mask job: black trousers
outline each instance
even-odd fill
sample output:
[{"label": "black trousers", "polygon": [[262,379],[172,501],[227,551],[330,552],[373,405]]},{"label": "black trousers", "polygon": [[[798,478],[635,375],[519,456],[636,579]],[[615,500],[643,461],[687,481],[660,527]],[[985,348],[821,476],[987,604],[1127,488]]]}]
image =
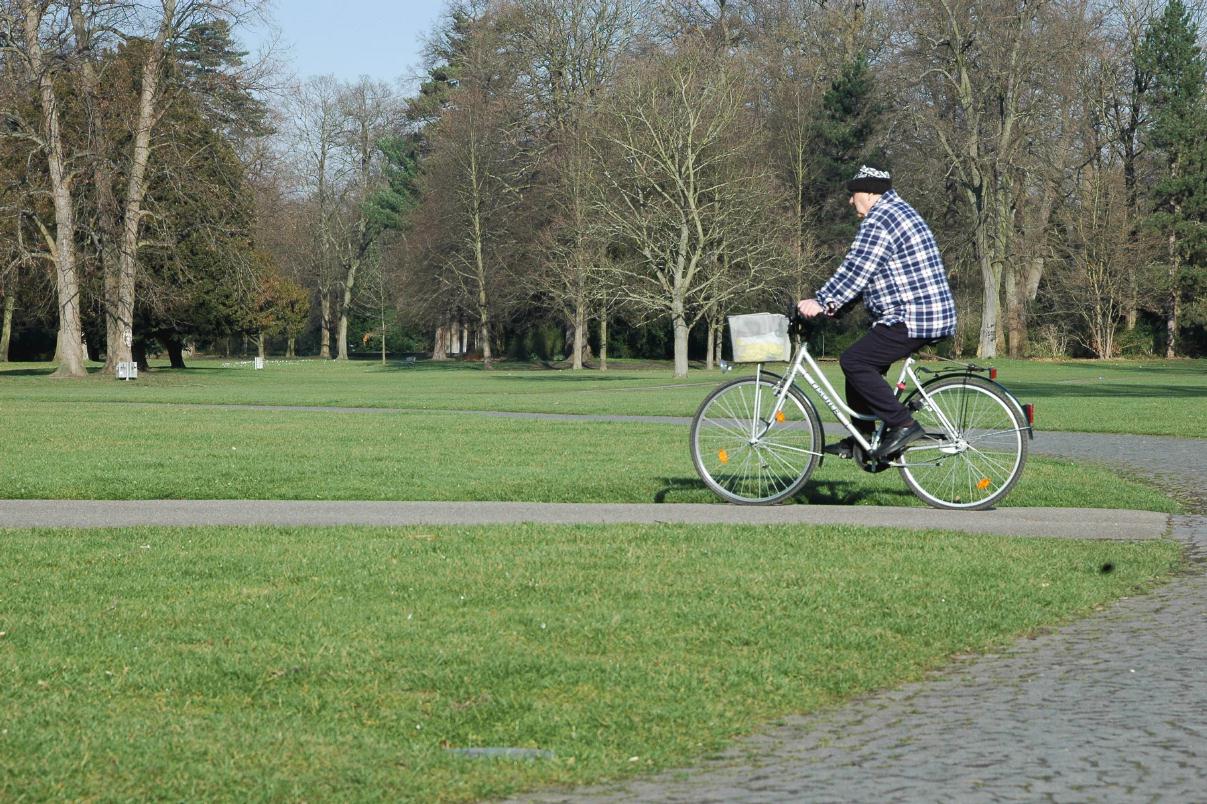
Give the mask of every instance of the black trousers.
[{"label": "black trousers", "polygon": [[[929,340],[910,337],[904,322],[890,326],[874,325],[868,333],[841,354],[839,362],[846,379],[846,396],[848,405],[858,413],[874,415],[891,427],[905,426],[913,422],[910,413],[896,398],[893,387],[886,382],[885,375],[893,363],[908,356],[928,344]],[[855,425],[860,431],[870,433],[873,428],[870,422],[855,421]]]}]

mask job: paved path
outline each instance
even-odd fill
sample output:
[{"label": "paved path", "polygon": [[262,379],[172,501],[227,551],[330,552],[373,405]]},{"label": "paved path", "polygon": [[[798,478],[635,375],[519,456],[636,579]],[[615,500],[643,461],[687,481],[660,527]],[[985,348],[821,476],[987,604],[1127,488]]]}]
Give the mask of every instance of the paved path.
[{"label": "paved path", "polygon": [[986,512],[938,511],[926,508],[806,505],[751,507],[699,504],[561,504],[505,502],[327,502],[305,501],[116,501],[0,500],[0,521],[7,527],[130,527],[134,526],[249,525],[327,526],[473,525],[519,523],[574,524],[665,523],[710,524],[835,524],[953,530],[974,533],[1069,538],[1153,539],[1164,536],[1169,517],[1155,512],[1097,509],[1009,508]]}]

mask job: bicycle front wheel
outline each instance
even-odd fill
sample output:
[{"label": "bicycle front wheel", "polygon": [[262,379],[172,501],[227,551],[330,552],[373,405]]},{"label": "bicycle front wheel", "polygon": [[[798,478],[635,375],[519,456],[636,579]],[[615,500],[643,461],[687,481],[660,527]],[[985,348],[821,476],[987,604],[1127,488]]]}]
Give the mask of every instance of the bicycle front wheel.
[{"label": "bicycle front wheel", "polygon": [[[1022,475],[1028,449],[1027,424],[1016,404],[995,384],[976,376],[941,377],[922,388],[928,398],[913,415],[926,432],[927,436],[911,444],[902,455],[903,465],[900,470],[905,482],[918,497],[936,508],[978,510],[990,507],[1007,495]],[[916,390],[907,403],[922,396]]]},{"label": "bicycle front wheel", "polygon": [[789,498],[805,484],[817,464],[822,436],[818,415],[809,400],[795,387],[789,389],[782,406],[776,409],[779,385],[763,379],[743,378],[722,385],[705,399],[693,419],[691,430],[691,453],[697,472],[708,487],[721,498],[737,504],[774,504]]}]

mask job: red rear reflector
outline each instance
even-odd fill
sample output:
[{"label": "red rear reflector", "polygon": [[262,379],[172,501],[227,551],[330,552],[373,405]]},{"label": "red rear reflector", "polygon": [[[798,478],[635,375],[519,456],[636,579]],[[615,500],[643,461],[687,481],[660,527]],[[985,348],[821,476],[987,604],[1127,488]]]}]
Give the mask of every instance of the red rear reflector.
[{"label": "red rear reflector", "polygon": [[997,373],[998,373],[996,368],[989,368],[989,377],[992,381],[997,379]]},{"label": "red rear reflector", "polygon": [[1028,424],[1033,425],[1034,423],[1034,404],[1029,403],[1023,406],[1028,423]]}]

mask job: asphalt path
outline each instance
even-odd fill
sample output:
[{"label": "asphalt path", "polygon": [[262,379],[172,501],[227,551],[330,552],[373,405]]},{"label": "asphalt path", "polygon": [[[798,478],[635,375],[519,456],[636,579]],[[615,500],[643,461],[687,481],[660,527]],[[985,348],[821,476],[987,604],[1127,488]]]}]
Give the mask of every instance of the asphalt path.
[{"label": "asphalt path", "polygon": [[0,500],[0,521],[7,527],[99,528],[106,527],[222,525],[227,526],[345,526],[482,525],[528,523],[553,524],[626,524],[630,523],[842,525],[952,530],[964,532],[1037,537],[1147,539],[1160,538],[1167,532],[1168,515],[1151,512],[1103,509],[1010,508],[986,512],[940,511],[926,508],[811,505],[758,507],[700,504],[581,504],[501,502],[364,502],[191,500],[114,501]]}]

